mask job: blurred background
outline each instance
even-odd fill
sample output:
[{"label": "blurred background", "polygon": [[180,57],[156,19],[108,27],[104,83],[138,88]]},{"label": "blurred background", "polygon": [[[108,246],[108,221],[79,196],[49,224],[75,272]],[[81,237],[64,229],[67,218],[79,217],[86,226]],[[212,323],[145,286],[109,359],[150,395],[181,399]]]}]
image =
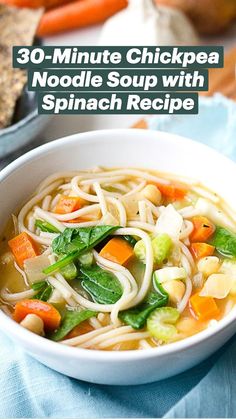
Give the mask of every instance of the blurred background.
[{"label": "blurred background", "polygon": [[[236,99],[235,64],[236,60],[236,0],[79,0],[75,1],[63,0],[0,0],[0,45],[6,47],[0,50],[0,65],[3,69],[0,73],[0,168],[28,149],[44,142],[75,133],[98,129],[130,127],[135,126],[144,128],[148,126],[145,116],[129,115],[91,115],[55,116],[50,119],[46,116],[37,117],[35,97],[30,96],[25,88],[25,79],[21,80],[23,70],[13,70],[1,63],[10,52],[12,45],[28,45],[32,44],[55,45],[177,45],[223,45],[225,49],[225,69],[210,70],[210,89],[205,95],[213,95],[218,92],[232,100]],[[8,116],[8,122],[1,125],[1,112],[6,119],[6,109],[9,103],[6,104],[6,80],[8,84],[8,98],[13,97],[9,107],[13,108],[12,115]]]}]

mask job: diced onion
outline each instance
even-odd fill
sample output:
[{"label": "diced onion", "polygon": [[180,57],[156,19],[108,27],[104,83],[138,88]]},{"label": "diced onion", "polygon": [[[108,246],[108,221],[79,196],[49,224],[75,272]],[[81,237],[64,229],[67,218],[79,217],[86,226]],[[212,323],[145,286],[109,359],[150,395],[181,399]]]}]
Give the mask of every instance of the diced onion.
[{"label": "diced onion", "polygon": [[174,241],[179,240],[179,239],[183,224],[183,218],[179,213],[174,207],[171,203],[161,212],[161,214],[158,219],[156,225],[156,229],[157,233],[165,233],[169,235]]},{"label": "diced onion", "polygon": [[229,260],[225,259],[222,264],[219,272],[222,273],[229,275],[232,279],[232,284],[230,292],[230,294],[235,295],[236,295],[236,261],[234,260]]},{"label": "diced onion", "polygon": [[196,288],[202,288],[204,280],[202,272],[199,272],[195,274],[192,279],[193,286]]},{"label": "diced onion", "polygon": [[227,217],[225,213],[215,205],[211,202],[206,199],[202,198],[199,198],[196,203],[195,208],[200,211],[198,212],[202,215],[204,215],[210,218],[214,223],[227,228],[230,228],[235,230],[235,226],[233,222],[230,221],[229,217]]},{"label": "diced onion", "polygon": [[231,289],[233,281],[232,277],[228,275],[224,274],[220,274],[216,273],[218,274],[213,274],[209,276],[202,289],[199,295],[202,296],[207,297],[212,297],[218,299],[222,299],[226,297],[229,293]]},{"label": "diced onion", "polygon": [[44,269],[50,265],[50,262],[48,256],[44,254],[39,255],[41,256],[37,256],[33,258],[27,259],[25,260],[24,265],[24,269],[28,279],[31,284],[34,283],[41,281],[47,276],[42,272],[43,270]]}]

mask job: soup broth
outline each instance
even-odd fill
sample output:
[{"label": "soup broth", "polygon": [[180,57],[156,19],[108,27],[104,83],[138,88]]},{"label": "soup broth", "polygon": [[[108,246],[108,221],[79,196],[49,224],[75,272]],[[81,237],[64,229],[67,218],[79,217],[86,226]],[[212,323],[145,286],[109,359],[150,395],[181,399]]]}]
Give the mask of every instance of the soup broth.
[{"label": "soup broth", "polygon": [[3,311],[30,331],[63,344],[82,348],[104,350],[132,350],[152,348],[185,338],[213,326],[234,307],[236,292],[236,227],[234,213],[219,196],[197,182],[169,174],[130,168],[103,169],[99,167],[88,171],[59,173],[45,179],[34,194],[18,213],[10,218],[0,240],[0,304]]}]

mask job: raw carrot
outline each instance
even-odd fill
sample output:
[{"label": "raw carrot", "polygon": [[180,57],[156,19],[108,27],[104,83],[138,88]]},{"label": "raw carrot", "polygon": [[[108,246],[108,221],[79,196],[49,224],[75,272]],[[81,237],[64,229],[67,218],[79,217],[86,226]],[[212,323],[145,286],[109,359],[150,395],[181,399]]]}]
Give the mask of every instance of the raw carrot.
[{"label": "raw carrot", "polygon": [[25,232],[23,232],[9,241],[8,244],[16,260],[17,264],[21,267],[23,267],[24,261],[27,259],[35,257],[39,255],[39,250],[37,245],[29,235]]},{"label": "raw carrot", "polygon": [[219,310],[213,297],[203,297],[196,293],[190,299],[190,306],[194,312],[194,313],[198,319],[202,321],[211,319],[217,317],[219,314]]},{"label": "raw carrot", "polygon": [[21,8],[38,8],[43,7],[47,9],[61,5],[67,3],[68,3],[72,0],[1,0],[0,3],[18,7]]},{"label": "raw carrot", "polygon": [[45,329],[47,331],[52,331],[56,330],[59,326],[61,321],[61,316],[57,309],[50,304],[39,300],[30,299],[26,299],[16,303],[13,315],[14,320],[19,323],[29,314],[34,314],[38,316],[43,320]]},{"label": "raw carrot", "polygon": [[200,259],[200,258],[213,255],[215,248],[215,247],[206,243],[193,243],[190,245],[190,249],[192,253],[196,259]]},{"label": "raw carrot", "polygon": [[165,198],[167,198],[173,201],[177,200],[181,200],[184,199],[186,194],[188,190],[186,186],[181,184],[174,183],[166,184],[161,184],[160,183],[156,184],[157,187]]},{"label": "raw carrot", "polygon": [[61,197],[55,208],[54,212],[58,214],[68,214],[77,210],[81,208],[82,206],[82,202],[81,198],[77,197],[61,196]]},{"label": "raw carrot", "polygon": [[133,255],[133,248],[124,240],[120,238],[115,237],[108,242],[100,252],[100,256],[104,257],[104,258],[119,264],[122,265],[126,264],[131,258]]},{"label": "raw carrot", "polygon": [[41,37],[54,34],[60,32],[84,27],[102,22],[128,5],[128,0],[78,0],[66,5],[56,8],[45,13],[40,23],[37,33]]},{"label": "raw carrot", "polygon": [[197,216],[193,217],[191,221],[192,221],[194,228],[190,236],[190,240],[193,242],[203,242],[207,241],[214,232],[215,228],[214,224],[209,221],[209,219],[203,216]]}]

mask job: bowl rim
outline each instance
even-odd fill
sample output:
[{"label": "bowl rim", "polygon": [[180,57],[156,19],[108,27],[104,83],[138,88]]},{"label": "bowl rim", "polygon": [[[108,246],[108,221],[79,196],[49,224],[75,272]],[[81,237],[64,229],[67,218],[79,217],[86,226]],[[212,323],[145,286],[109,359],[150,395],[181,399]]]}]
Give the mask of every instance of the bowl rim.
[{"label": "bowl rim", "polygon": [[[40,349],[42,354],[45,353],[80,359],[110,362],[126,362],[168,355],[189,349],[197,344],[205,342],[212,338],[216,334],[225,330],[236,320],[236,310],[233,310],[215,325],[185,339],[154,348],[140,350],[118,351],[106,351],[80,348],[68,346],[54,342],[34,334],[34,338],[32,341],[32,332],[25,329],[10,318],[0,309],[0,328],[8,337],[21,340],[26,344],[28,352]],[[145,141],[155,137],[161,136],[167,141],[173,142],[177,141],[184,145],[187,143],[194,148],[200,149],[204,152],[221,159],[225,164],[230,165],[236,171],[236,165],[232,160],[206,145],[182,136],[162,131],[148,131],[148,136],[145,129],[104,129],[75,134],[58,139],[42,145],[26,153],[1,170],[0,175],[0,183],[22,166],[28,162],[41,157],[46,153],[68,145],[71,146],[76,143],[82,143],[96,140],[96,137],[101,135],[108,138],[111,142],[112,134],[116,133],[120,136],[119,141],[127,136],[138,136],[142,138],[145,134]]]}]

